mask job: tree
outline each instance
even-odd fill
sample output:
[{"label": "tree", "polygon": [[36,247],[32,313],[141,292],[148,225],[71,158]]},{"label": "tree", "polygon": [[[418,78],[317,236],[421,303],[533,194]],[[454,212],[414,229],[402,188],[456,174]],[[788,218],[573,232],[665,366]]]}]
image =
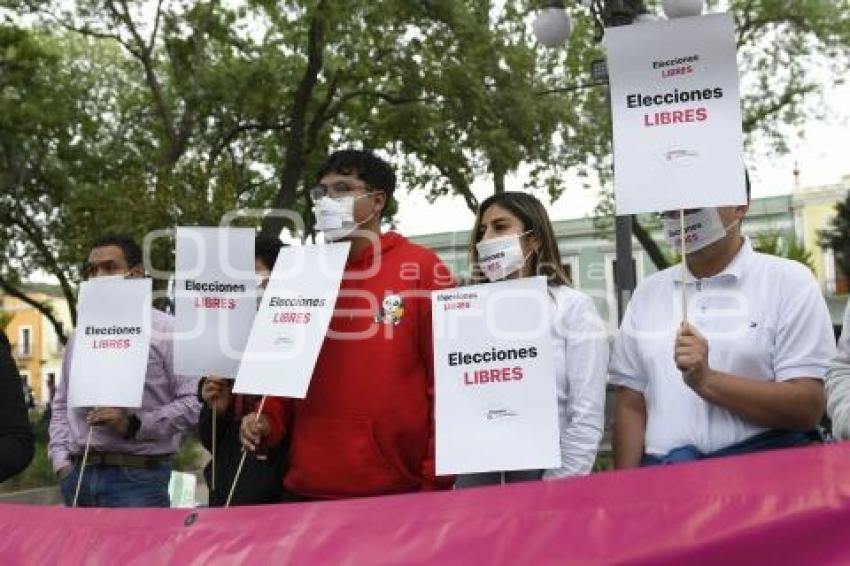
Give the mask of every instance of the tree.
[{"label": "tree", "polygon": [[810,271],[814,272],[814,264],[811,251],[807,250],[791,233],[785,233],[775,230],[768,230],[755,235],[753,248],[758,252],[785,258],[798,262],[807,267]]},{"label": "tree", "polygon": [[836,265],[845,276],[850,276],[850,195],[848,195],[844,202],[840,202],[835,205],[835,216],[832,220],[828,229],[819,232],[819,241],[820,247],[826,250],[832,250],[834,255]]},{"label": "tree", "polygon": [[[576,131],[584,126],[574,104],[552,104],[553,80],[540,70],[539,59],[523,23],[524,3],[507,2],[499,18],[492,19],[490,1],[469,2],[436,1],[417,3],[402,1],[381,2],[304,3],[296,21],[285,20],[281,12],[294,11],[293,4],[264,6],[269,35],[283,37],[282,20],[297,29],[296,42],[289,41],[304,61],[287,108],[287,129],[281,132],[285,152],[278,175],[280,183],[272,206],[288,208],[305,199],[310,180],[306,175],[326,152],[331,139],[338,145],[357,145],[388,150],[392,155],[401,155],[402,175],[408,186],[427,191],[431,200],[450,193],[462,196],[470,210],[476,211],[478,202],[470,187],[474,178],[487,174],[493,175],[495,191],[504,190],[504,177],[524,163],[534,163],[536,180],[547,171],[552,194],[560,172],[570,165],[584,163],[590,154],[582,143],[558,144],[568,129]],[[269,217],[263,229],[277,234],[282,222]],[[557,160],[549,158],[560,148],[562,153]],[[560,79],[564,74],[563,67],[557,67]]]},{"label": "tree", "polygon": [[[49,43],[40,42],[33,34],[10,26],[0,26],[0,173],[0,247],[5,253],[0,258],[0,290],[35,307],[50,321],[61,340],[66,339],[62,327],[47,304],[36,301],[21,290],[21,274],[43,267],[56,277],[65,295],[73,298],[72,276],[53,247],[53,235],[63,221],[55,207],[64,201],[69,171],[80,156],[80,148],[77,139],[85,134],[90,124],[85,116],[78,112],[82,84],[60,79],[70,70],[62,67],[59,56]],[[58,83],[68,87],[56,89]]]},{"label": "tree", "polygon": [[[206,155],[212,164],[222,151],[242,155],[239,171],[273,170],[277,186],[270,204],[275,208],[294,208],[309,217],[309,174],[331,143],[364,145],[400,154],[405,180],[436,198],[449,192],[462,195],[472,211],[478,204],[469,187],[474,177],[492,173],[497,190],[503,190],[505,175],[524,163],[532,163],[535,182],[548,172],[545,184],[553,196],[559,192],[558,181],[569,166],[584,164],[593,153],[580,141],[591,138],[593,121],[580,117],[581,104],[554,104],[550,97],[559,94],[564,75],[563,56],[537,54],[524,24],[525,2],[508,2],[498,17],[492,17],[490,2],[345,2],[250,2],[238,10],[229,10],[214,2],[200,4],[159,2],[144,17],[143,2],[116,0],[103,3],[32,1],[17,4],[48,23],[90,37],[117,42],[135,62],[147,92],[140,92],[151,108],[130,127],[147,130],[152,145],[158,145],[160,170],[150,173],[161,201],[188,154]],[[277,233],[282,222],[270,216],[263,229]],[[581,57],[569,56],[567,68],[582,64]],[[251,20],[251,32],[240,31],[241,22]]]},{"label": "tree", "polygon": [[[216,224],[224,213],[237,208],[270,207],[295,210],[304,220],[304,231],[271,215],[263,219],[262,230],[276,235],[283,226],[302,238],[311,236],[311,175],[330,148],[354,145],[385,151],[400,167],[402,184],[436,199],[456,193],[473,212],[479,204],[470,187],[475,178],[491,177],[494,191],[504,190],[506,176],[519,170],[530,172],[526,188],[557,200],[566,189],[567,172],[610,180],[610,118],[604,88],[582,88],[591,61],[601,55],[588,19],[579,17],[568,49],[551,51],[536,47],[527,27],[527,14],[539,4],[528,0],[408,1],[251,0],[240,4],[181,0],[134,1],[130,0],[7,0],[15,22],[3,26],[7,48],[0,55],[0,133],[3,225],[0,229],[0,273],[8,292],[20,291],[19,280],[36,271],[55,276],[72,306],[80,262],[94,237],[108,231],[127,232],[140,239],[151,231],[177,225]],[[731,2],[739,26],[748,139],[766,135],[780,149],[788,129],[810,114],[815,84],[804,70],[824,55],[846,69],[848,7],[823,0]],[[149,258],[161,270],[174,266],[169,240],[155,241]],[[664,257],[639,221],[635,232],[658,265]]]},{"label": "tree", "polygon": [[[810,0],[795,2],[780,0],[732,0],[708,2],[712,9],[728,9],[735,18],[742,93],[743,129],[747,148],[752,149],[759,144],[765,144],[780,153],[788,151],[787,140],[796,135],[806,119],[822,117],[819,103],[824,89],[844,80],[850,65],[850,4],[828,0]],[[663,254],[638,220],[633,223],[636,236],[658,269],[668,266]],[[612,195],[608,193],[596,210],[601,216],[613,213]],[[610,230],[611,219],[605,219],[597,226],[603,234]]]},{"label": "tree", "polygon": [[[186,21],[206,30],[217,28],[198,13],[186,10],[184,20],[157,9],[151,39],[145,40],[126,2],[107,4],[102,14],[94,4],[77,3],[83,21],[74,14],[55,14],[47,3],[29,6],[50,14],[56,24],[29,31],[5,25],[9,69],[20,68],[20,72],[3,74],[4,94],[17,92],[28,104],[4,97],[3,132],[4,161],[0,164],[5,231],[0,240],[8,250],[0,265],[0,282],[5,292],[30,302],[20,287],[20,273],[44,272],[57,278],[75,319],[75,283],[79,277],[78,267],[95,237],[110,232],[128,233],[140,240],[152,230],[182,223],[216,224],[224,212],[240,204],[252,207],[258,173],[245,167],[241,157],[256,148],[247,143],[236,149],[223,142],[235,129],[226,119],[212,120],[223,98],[239,96],[217,74],[187,67],[195,60],[217,60],[211,49],[199,55],[199,32],[183,37]],[[151,256],[157,266],[166,270],[174,263],[167,240],[155,243]],[[42,308],[62,339],[66,338],[47,309]],[[221,75],[241,72],[222,63]],[[182,83],[183,71],[196,78]],[[153,48],[161,39],[165,48]],[[167,282],[154,281],[160,288]]]}]

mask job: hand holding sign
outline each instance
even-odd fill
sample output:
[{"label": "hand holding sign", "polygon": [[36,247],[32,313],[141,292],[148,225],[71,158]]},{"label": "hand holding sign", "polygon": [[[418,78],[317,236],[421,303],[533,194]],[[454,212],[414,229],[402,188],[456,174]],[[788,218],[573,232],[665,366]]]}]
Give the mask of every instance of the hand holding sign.
[{"label": "hand holding sign", "polygon": [[254,452],[270,430],[268,419],[265,415],[258,413],[252,413],[243,417],[240,427],[240,440],[243,447],[246,451]]},{"label": "hand holding sign", "polygon": [[151,336],[151,305],[152,283],[149,279],[124,279],[102,278],[84,282],[80,287],[78,328],[74,338],[68,388],[68,404],[70,408],[97,407],[87,417],[89,429],[72,506],[77,504],[92,438],[93,426],[104,425],[119,433],[127,434],[129,426],[127,412],[121,407],[141,407]]},{"label": "hand holding sign", "polygon": [[201,391],[201,399],[217,414],[224,414],[229,409],[232,397],[231,391],[232,381],[223,378],[209,377],[204,380]]},{"label": "hand holding sign", "polygon": [[684,322],[677,332],[674,357],[677,368],[682,372],[685,381],[693,390],[698,390],[705,381],[711,369],[709,365],[709,343],[696,328],[688,322]]},{"label": "hand holding sign", "polygon": [[127,411],[122,408],[109,407],[111,408],[96,408],[90,411],[86,417],[86,423],[91,426],[105,426],[111,429],[115,432],[123,436],[127,434],[129,429],[129,419]]}]

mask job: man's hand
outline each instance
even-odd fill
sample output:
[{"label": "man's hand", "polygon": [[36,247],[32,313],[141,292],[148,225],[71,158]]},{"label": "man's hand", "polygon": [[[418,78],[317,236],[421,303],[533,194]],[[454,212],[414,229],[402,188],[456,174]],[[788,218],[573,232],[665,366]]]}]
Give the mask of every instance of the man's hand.
[{"label": "man's hand", "polygon": [[86,423],[92,426],[97,425],[103,425],[120,434],[126,437],[129,427],[129,418],[126,410],[122,408],[96,408],[89,412],[86,418]]},{"label": "man's hand", "polygon": [[675,345],[674,360],[677,367],[682,373],[686,384],[698,392],[708,378],[711,372],[708,361],[709,355],[709,348],[708,341],[698,332],[696,328],[685,321],[677,333]]},{"label": "man's hand", "polygon": [[70,475],[73,470],[73,464],[66,464],[56,472],[57,477],[60,481],[63,480]]},{"label": "man's hand", "polygon": [[261,413],[258,418],[256,413],[252,413],[243,417],[240,429],[240,439],[244,449],[250,452],[255,451],[257,447],[261,442],[263,437],[267,435],[270,431],[268,420],[266,416]]},{"label": "man's hand", "polygon": [[219,415],[226,413],[231,403],[231,381],[226,379],[213,377],[209,377],[205,379],[201,392],[201,397],[206,404]]}]

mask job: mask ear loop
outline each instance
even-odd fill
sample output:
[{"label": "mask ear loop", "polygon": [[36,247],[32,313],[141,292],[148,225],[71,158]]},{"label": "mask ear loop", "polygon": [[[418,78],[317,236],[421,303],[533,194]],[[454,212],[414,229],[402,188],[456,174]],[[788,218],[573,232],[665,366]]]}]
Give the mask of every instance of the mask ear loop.
[{"label": "mask ear loop", "polygon": [[[532,247],[532,249],[527,256],[524,257],[523,268],[527,263],[530,258],[536,254],[538,250]],[[534,229],[529,229],[518,236],[521,238],[529,234],[534,234]],[[534,272],[531,276],[535,276]]]},{"label": "mask ear loop", "polygon": [[[371,215],[366,219],[360,222],[355,223],[356,228],[360,228],[364,224],[370,221],[375,217],[376,213],[374,210]],[[355,201],[361,198],[372,196],[376,194],[381,191],[372,191],[354,198]]]},{"label": "mask ear loop", "polygon": [[724,226],[724,230],[727,234],[730,229],[731,229],[737,225],[739,225],[741,221],[739,220],[735,220],[728,225],[729,226]]},{"label": "mask ear loop", "polygon": [[[523,263],[521,269],[525,267],[529,259],[535,254],[537,250],[533,249],[527,254],[523,256]],[[525,232],[516,235],[518,242],[523,237],[535,231],[531,230],[526,230]],[[534,274],[531,275],[534,276]]]}]

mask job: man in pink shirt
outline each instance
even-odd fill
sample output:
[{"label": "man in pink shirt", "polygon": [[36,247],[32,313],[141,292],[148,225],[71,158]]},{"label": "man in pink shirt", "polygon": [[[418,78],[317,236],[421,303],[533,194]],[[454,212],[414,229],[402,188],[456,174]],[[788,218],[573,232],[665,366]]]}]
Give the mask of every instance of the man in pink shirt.
[{"label": "man in pink shirt", "polygon": [[[182,433],[197,423],[200,406],[197,396],[197,379],[174,375],[172,349],[173,317],[155,309],[152,313],[152,338],[141,408],[133,409],[101,407],[92,409],[67,407],[67,399],[73,336],[65,348],[61,377],[53,402],[50,429],[49,456],[60,481],[60,486],[66,505],[72,505],[78,480],[88,431],[92,426],[92,440],[77,504],[81,506],[100,507],[169,507],[168,486],[174,455],[179,450]],[[85,277],[123,276],[129,278],[144,277],[141,248],[128,237],[115,236],[100,239],[92,248],[85,269]]]}]

